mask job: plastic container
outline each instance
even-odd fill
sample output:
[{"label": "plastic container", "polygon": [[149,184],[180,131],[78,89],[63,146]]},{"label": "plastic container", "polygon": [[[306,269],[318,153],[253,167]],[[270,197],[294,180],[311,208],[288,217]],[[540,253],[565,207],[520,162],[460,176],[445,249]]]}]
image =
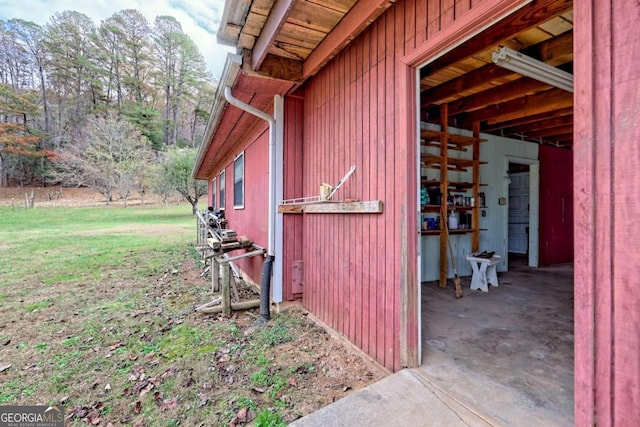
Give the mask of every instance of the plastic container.
[{"label": "plastic container", "polygon": [[448,227],[451,231],[452,230],[458,229],[459,225],[459,215],[453,210],[452,210],[448,218]]}]

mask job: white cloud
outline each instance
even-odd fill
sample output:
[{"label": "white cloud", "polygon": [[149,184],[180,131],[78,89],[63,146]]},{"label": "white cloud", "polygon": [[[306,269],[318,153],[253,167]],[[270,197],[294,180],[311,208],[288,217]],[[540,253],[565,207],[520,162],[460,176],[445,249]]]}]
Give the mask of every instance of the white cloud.
[{"label": "white cloud", "polygon": [[215,78],[219,78],[223,68],[227,53],[231,48],[217,44],[215,34],[218,29],[224,5],[224,0],[79,0],[0,0],[0,19],[7,20],[14,18],[18,18],[34,22],[40,25],[46,24],[55,13],[67,10],[73,10],[83,13],[91,18],[97,26],[105,19],[111,16],[116,12],[126,9],[137,9],[145,16],[151,25],[157,16],[166,15],[173,16],[181,23],[183,30],[197,45],[204,57],[210,70]]}]

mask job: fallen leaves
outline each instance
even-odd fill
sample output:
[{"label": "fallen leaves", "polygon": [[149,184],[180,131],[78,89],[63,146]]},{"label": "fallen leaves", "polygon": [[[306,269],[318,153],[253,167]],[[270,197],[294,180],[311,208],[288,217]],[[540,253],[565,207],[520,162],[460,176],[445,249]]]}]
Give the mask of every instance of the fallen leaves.
[{"label": "fallen leaves", "polygon": [[118,341],[109,347],[109,351],[113,351],[117,349],[126,345],[126,344],[123,343]]},{"label": "fallen leaves", "polygon": [[183,387],[186,388],[190,387],[195,384],[195,381],[193,377],[190,376],[184,380],[182,384]]},{"label": "fallen leaves", "polygon": [[104,403],[100,401],[93,403],[90,407],[84,406],[75,406],[71,409],[67,418],[70,420],[79,419],[83,421],[84,423],[92,425],[97,425],[101,423],[101,413],[104,408]]},{"label": "fallen leaves", "polygon": [[0,365],[0,372],[4,372],[11,368],[12,366],[12,364],[6,364],[4,365]]},{"label": "fallen leaves", "polygon": [[174,409],[178,406],[178,401],[177,397],[174,397],[170,399],[163,400],[161,406],[160,404],[160,409],[163,411]]},{"label": "fallen leaves", "polygon": [[240,409],[237,413],[235,417],[230,423],[230,427],[234,427],[242,424],[246,424],[252,421],[255,417],[255,412],[246,407]]}]

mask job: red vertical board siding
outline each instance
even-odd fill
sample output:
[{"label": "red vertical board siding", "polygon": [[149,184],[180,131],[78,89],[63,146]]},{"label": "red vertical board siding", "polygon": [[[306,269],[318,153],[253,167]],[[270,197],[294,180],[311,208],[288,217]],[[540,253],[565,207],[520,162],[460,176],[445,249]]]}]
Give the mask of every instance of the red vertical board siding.
[{"label": "red vertical board siding", "polygon": [[572,174],[573,168],[573,154],[571,150],[542,145],[539,149],[540,173],[540,192],[539,257],[541,265],[546,265],[573,262],[573,178]]},{"label": "red vertical board siding", "polygon": [[441,22],[440,20],[441,29],[445,28],[451,24],[454,20],[456,18],[455,13],[455,0],[441,0]]},{"label": "red vertical board siding", "polygon": [[428,39],[440,31],[441,27],[440,25],[441,19],[441,15],[440,0],[427,0],[427,39]]},{"label": "red vertical board siding", "polygon": [[[399,0],[305,84],[303,115],[304,154],[302,162],[303,196],[317,195],[321,182],[335,184],[354,163],[357,171],[336,194],[335,199],[383,200],[384,213],[371,215],[335,214],[305,214],[303,219],[304,305],[326,323],[348,338],[389,370],[399,370],[404,364],[400,357],[402,283],[415,280],[415,250],[406,249],[414,243],[411,231],[415,221],[415,189],[405,185],[415,174],[414,147],[406,147],[406,130],[399,126],[399,114],[407,114],[406,94],[399,91],[398,79],[408,71],[401,57],[413,52],[417,45],[436,34],[470,9],[472,3],[452,0]],[[410,319],[408,327],[414,335],[407,343],[413,351],[417,351],[417,313],[411,312],[416,319]],[[417,294],[414,283],[407,290]]]},{"label": "red vertical board siding", "polygon": [[594,61],[595,55],[593,26],[595,1],[586,1],[575,5],[574,12],[574,68],[582,70],[574,79],[574,202],[575,209],[574,224],[575,257],[574,270],[574,313],[575,335],[574,347],[575,371],[574,379],[575,401],[575,426],[594,425],[595,421],[595,322],[595,228],[595,190],[594,186],[595,154],[594,86],[595,82]]},{"label": "red vertical board siding", "polygon": [[[284,99],[284,115],[285,119],[283,149],[284,157],[283,198],[288,199],[301,197],[303,193],[302,182],[299,178],[302,174],[302,143],[303,139],[302,126],[302,117],[303,99],[290,96]],[[292,290],[292,270],[293,262],[303,259],[302,249],[303,241],[302,223],[304,218],[300,215],[283,215],[283,300],[292,300],[297,297]]]},{"label": "red vertical board siding", "polygon": [[576,425],[636,425],[640,415],[640,337],[637,326],[640,322],[640,293],[638,289],[638,239],[640,234],[634,226],[640,212],[640,158],[638,117],[640,112],[640,78],[638,73],[640,33],[630,30],[640,14],[640,4],[630,0],[606,2],[593,0],[575,3],[574,55],[576,69],[585,70],[575,75],[575,150],[574,162],[576,242],[575,279],[575,401]]},{"label": "red vertical board siding", "polygon": [[455,3],[455,17],[458,18],[462,16],[465,13],[470,10],[471,4],[470,0],[456,0]]},{"label": "red vertical board siding", "polygon": [[427,22],[427,0],[416,0],[415,13],[416,13],[415,22],[416,29],[415,42],[417,46],[426,40]]},{"label": "red vertical board siding", "polygon": [[621,0],[612,2],[612,18],[610,24],[613,32],[611,49],[614,62],[611,76],[613,89],[612,115],[607,116],[612,118],[613,134],[613,218],[613,253],[618,256],[613,257],[613,298],[614,354],[613,358],[614,396],[613,418],[616,425],[632,425],[640,420],[640,334],[637,329],[640,324],[640,291],[638,287],[640,274],[640,250],[638,246],[640,234],[636,225],[640,216],[640,77],[638,70],[640,63],[640,32],[635,27],[640,16],[640,5],[639,1]]}]

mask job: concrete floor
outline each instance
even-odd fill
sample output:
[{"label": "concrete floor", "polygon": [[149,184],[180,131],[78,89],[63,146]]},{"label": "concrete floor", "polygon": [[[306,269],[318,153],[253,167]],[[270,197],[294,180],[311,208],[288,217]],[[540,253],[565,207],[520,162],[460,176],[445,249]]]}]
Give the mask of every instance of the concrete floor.
[{"label": "concrete floor", "polygon": [[422,283],[423,366],[414,371],[440,388],[450,396],[494,425],[521,426],[573,426],[573,269],[571,265],[532,269],[517,263],[510,266],[509,272],[499,274],[500,287],[491,287],[488,293],[469,290],[470,277],[462,279],[464,298],[455,300],[451,282],[446,289],[439,288],[435,282]]}]

